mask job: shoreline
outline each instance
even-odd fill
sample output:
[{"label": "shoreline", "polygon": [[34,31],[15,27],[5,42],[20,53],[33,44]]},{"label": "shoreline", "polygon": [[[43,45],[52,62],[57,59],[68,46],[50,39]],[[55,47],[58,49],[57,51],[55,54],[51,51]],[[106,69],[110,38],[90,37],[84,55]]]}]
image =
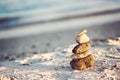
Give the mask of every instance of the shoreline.
[{"label": "shoreline", "polygon": [[27,36],[29,35],[24,36],[26,35],[19,37],[10,38],[4,39],[0,39],[0,54],[12,54],[10,53],[17,54],[15,53],[19,54],[27,52],[38,52],[38,53],[42,52],[46,52],[51,51],[55,48],[59,46],[69,45],[74,43],[75,35],[83,29],[87,29],[88,31],[87,35],[89,36],[91,40],[94,39],[100,39],[115,38],[120,36],[120,31],[119,31],[120,29],[119,24],[120,26],[120,22],[114,22],[116,23],[112,23],[103,25],[97,25],[86,27],[87,26],[72,29],[68,28],[64,30],[55,31],[44,33],[38,34],[34,34]]}]

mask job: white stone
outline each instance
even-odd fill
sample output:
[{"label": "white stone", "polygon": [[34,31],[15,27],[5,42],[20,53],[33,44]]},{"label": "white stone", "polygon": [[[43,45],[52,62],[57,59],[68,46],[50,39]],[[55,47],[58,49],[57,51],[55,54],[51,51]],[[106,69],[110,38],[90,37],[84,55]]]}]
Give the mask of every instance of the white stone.
[{"label": "white stone", "polygon": [[85,34],[81,34],[83,35],[77,36],[76,41],[79,43],[84,43],[89,42],[89,37]]}]

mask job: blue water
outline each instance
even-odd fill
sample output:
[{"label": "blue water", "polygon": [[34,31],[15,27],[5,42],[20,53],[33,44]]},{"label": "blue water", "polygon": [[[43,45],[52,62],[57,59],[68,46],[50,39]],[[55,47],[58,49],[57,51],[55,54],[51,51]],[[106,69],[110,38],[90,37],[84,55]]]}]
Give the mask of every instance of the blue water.
[{"label": "blue water", "polygon": [[[93,2],[97,1],[95,2],[98,2],[98,0],[66,0],[68,1],[62,0],[61,1],[59,0],[60,1],[54,0],[1,0],[0,3],[0,14],[13,13],[17,12],[26,11],[37,9],[45,9],[49,8],[58,7],[66,5],[71,5],[77,3],[86,3],[86,4],[87,5],[87,3],[94,1]],[[106,5],[120,4],[120,0],[102,0],[104,1],[100,0],[102,3],[102,4],[97,4],[99,3],[95,4],[100,6],[101,5],[101,6]],[[92,6],[87,6],[88,9],[90,7]],[[84,7],[82,7],[83,10],[84,8]],[[79,10],[81,9],[80,7]],[[86,7],[85,5],[85,7],[86,9]],[[68,10],[70,10],[69,8]]]},{"label": "blue water", "polygon": [[[67,3],[65,2],[64,4],[64,1],[57,1],[53,0],[55,1],[51,0],[52,1],[48,0],[49,1],[45,0],[41,1],[42,0],[4,0],[0,1],[0,14],[7,13],[11,13],[20,11],[37,9],[46,8],[59,6],[64,5],[71,4],[69,3],[73,2],[72,0],[71,1],[67,1]],[[81,2],[78,0],[78,1],[77,0],[75,1],[74,2],[75,3],[76,1],[78,2]]]},{"label": "blue water", "polygon": [[[1,27],[5,28],[6,26],[8,27],[10,26],[18,23],[23,24],[19,22],[21,22],[21,20],[25,19],[25,17],[27,18],[33,16],[47,16],[49,14],[64,14],[62,13],[66,14],[71,12],[82,11],[80,12],[87,10],[98,8],[109,6],[111,7],[112,6],[118,5],[120,4],[120,0],[0,0],[0,29]],[[75,6],[77,4],[81,4],[80,5],[78,8],[77,6],[75,7],[69,7],[73,5]],[[41,11],[38,13],[33,11],[35,10]],[[92,5],[88,3],[93,3],[92,2],[97,4]],[[27,12],[30,11],[30,12],[26,14],[28,15],[24,14]],[[35,13],[33,15],[32,11],[33,12]],[[65,5],[65,10],[64,8]],[[83,5],[84,3],[84,7]],[[57,9],[54,9],[55,8]]]}]

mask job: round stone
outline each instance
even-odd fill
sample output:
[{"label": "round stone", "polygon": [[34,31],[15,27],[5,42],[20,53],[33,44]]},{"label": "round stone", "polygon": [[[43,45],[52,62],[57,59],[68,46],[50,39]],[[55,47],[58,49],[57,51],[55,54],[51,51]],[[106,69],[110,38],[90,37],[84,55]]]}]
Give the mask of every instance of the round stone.
[{"label": "round stone", "polygon": [[91,54],[87,56],[88,57],[78,59],[74,59],[70,62],[70,66],[71,66],[73,70],[83,70],[87,68],[93,68],[94,66],[94,56]]}]

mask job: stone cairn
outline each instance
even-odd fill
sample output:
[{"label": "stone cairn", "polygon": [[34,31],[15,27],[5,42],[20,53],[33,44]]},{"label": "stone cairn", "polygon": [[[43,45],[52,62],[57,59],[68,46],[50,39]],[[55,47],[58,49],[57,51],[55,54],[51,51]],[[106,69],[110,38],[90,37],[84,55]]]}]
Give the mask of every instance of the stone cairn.
[{"label": "stone cairn", "polygon": [[94,58],[93,54],[89,51],[90,47],[89,37],[86,35],[87,31],[88,30],[82,30],[81,32],[77,34],[76,41],[76,42],[79,44],[75,46],[72,51],[74,54],[71,55],[72,61],[71,60],[70,64],[73,70],[84,70],[88,68],[90,69],[94,67]]}]

